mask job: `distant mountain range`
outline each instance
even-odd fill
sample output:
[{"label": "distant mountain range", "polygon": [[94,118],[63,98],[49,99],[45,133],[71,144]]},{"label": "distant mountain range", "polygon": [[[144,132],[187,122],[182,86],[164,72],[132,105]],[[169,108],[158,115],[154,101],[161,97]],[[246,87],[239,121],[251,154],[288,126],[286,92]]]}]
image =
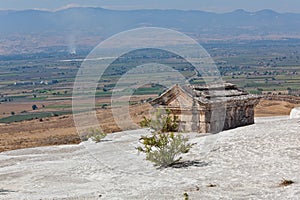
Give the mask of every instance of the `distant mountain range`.
[{"label": "distant mountain range", "polygon": [[[201,40],[252,39],[273,38],[275,39],[288,37],[291,38],[296,38],[300,37],[300,14],[286,13],[278,13],[271,10],[263,10],[256,12],[247,12],[243,10],[237,10],[232,12],[220,14],[208,12],[198,11],[164,10],[138,10],[124,11],[110,10],[99,8],[71,8],[54,12],[36,10],[14,11],[0,11],[0,40],[9,42],[6,45],[0,44],[0,54],[5,52],[4,46],[8,51],[13,39],[15,46],[17,41],[20,40],[18,44],[25,47],[30,45],[27,40],[33,40],[39,48],[50,46],[67,45],[77,38],[87,38],[97,38],[98,42],[116,33],[133,28],[151,26],[168,28],[180,31],[192,36],[197,39]],[[90,45],[94,42],[91,42],[86,44]],[[81,40],[80,44],[85,45]]]}]

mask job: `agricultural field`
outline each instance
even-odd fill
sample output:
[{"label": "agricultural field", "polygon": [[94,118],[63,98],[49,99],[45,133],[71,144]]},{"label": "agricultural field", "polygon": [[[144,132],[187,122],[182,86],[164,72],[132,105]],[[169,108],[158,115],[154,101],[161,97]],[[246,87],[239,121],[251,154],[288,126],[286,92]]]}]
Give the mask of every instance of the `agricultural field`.
[{"label": "agricultural field", "polygon": [[[78,71],[88,51],[78,51],[76,55],[59,52],[50,55],[46,54],[31,54],[0,57],[0,152],[14,149],[50,145],[78,143],[80,139],[77,134],[72,115],[72,98],[73,84]],[[275,91],[298,90],[300,83],[300,66],[298,54],[300,50],[300,40],[281,41],[231,42],[207,43],[203,45],[215,61],[223,80],[236,84],[254,94],[260,94],[266,91]],[[115,132],[120,130],[114,121],[111,111],[111,96],[121,77],[136,66],[150,63],[147,67],[151,69],[157,67],[154,71],[148,70],[130,74],[130,79],[122,82],[120,90],[121,94],[133,94],[130,98],[130,111],[132,118],[136,123],[149,113],[150,109],[148,102],[160,94],[167,88],[154,81],[132,90],[128,88],[142,80],[158,80],[166,76],[165,83],[173,83],[176,78],[171,70],[165,69],[163,65],[171,66],[192,84],[203,84],[205,79],[211,80],[215,77],[198,77],[193,67],[178,56],[165,52],[146,49],[115,60],[100,79],[95,93],[96,101],[95,107],[98,119],[102,121],[101,128],[107,133]],[[287,102],[262,100],[255,110],[255,115],[260,117],[265,116],[288,115],[292,108],[300,105],[295,103]],[[86,104],[81,104],[82,111],[86,108]],[[158,62],[162,65],[151,65]]]},{"label": "agricultural field", "polygon": [[[79,50],[76,55],[59,52],[50,55],[42,53],[8,56],[0,56],[0,123],[8,123],[26,120],[40,119],[68,114],[72,113],[72,95],[73,85],[77,72],[88,52]],[[214,60],[218,68],[223,80],[236,84],[241,87],[254,94],[260,94],[264,91],[278,91],[299,90],[300,80],[300,40],[288,40],[268,41],[220,42],[203,43],[203,45]],[[106,109],[111,105],[110,99],[113,90],[121,76],[136,66],[144,64],[157,62],[165,65],[172,66],[174,70],[179,71],[185,78],[191,78],[196,76],[195,72],[192,66],[176,55],[158,50],[145,49],[140,51],[133,52],[114,61],[112,65],[106,70],[99,82],[96,93],[96,109]],[[147,84],[135,89],[130,104],[139,104],[137,103],[148,101],[162,93],[166,88],[154,82],[151,84]],[[131,79],[146,79],[149,77],[156,79],[159,73],[149,75],[149,72],[133,74]],[[190,79],[192,84],[203,83],[203,77]],[[169,71],[163,71],[159,74],[166,76],[170,73],[170,81],[174,79]],[[126,88],[134,83],[127,82],[123,82],[124,93]]]}]

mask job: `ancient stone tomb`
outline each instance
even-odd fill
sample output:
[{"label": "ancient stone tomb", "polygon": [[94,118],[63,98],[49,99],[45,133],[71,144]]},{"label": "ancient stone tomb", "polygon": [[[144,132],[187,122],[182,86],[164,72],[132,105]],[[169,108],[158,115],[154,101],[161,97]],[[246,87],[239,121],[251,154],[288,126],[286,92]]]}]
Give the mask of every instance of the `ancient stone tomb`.
[{"label": "ancient stone tomb", "polygon": [[165,92],[159,97],[150,102],[155,107],[167,108],[171,110],[172,114],[179,116],[179,127],[180,131],[187,132],[212,133],[216,133],[221,131],[243,126],[249,125],[254,123],[254,108],[259,101],[258,97],[250,94],[238,88],[234,85],[229,83],[218,83],[220,84],[197,85],[185,85],[183,86],[175,85],[170,89]]}]

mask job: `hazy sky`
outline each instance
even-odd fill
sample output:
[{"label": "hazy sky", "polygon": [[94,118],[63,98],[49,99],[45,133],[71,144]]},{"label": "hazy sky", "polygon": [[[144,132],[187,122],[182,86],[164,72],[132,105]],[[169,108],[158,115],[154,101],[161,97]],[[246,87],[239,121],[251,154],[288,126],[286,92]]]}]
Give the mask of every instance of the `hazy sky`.
[{"label": "hazy sky", "polygon": [[265,9],[271,9],[280,12],[295,12],[300,13],[300,0],[0,0],[0,10],[13,9],[21,10],[24,9],[47,9],[54,10],[70,6],[94,6],[113,9],[168,9],[199,10],[218,12],[226,12],[238,9],[244,9],[248,11],[255,11]]}]

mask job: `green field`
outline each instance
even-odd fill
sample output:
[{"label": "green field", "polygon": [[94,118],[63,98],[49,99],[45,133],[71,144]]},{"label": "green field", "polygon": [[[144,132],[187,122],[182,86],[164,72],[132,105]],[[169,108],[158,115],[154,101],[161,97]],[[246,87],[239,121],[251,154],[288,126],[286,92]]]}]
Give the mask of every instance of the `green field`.
[{"label": "green field", "polygon": [[0,119],[0,123],[8,123],[24,121],[29,120],[37,119],[41,119],[49,117],[64,115],[73,113],[70,111],[55,111],[53,112],[49,112],[33,113],[29,113],[25,114],[15,115],[8,117],[2,118]]},{"label": "green field", "polygon": [[[294,39],[287,40],[245,41],[239,42],[233,41],[204,43],[203,46],[213,58],[221,75],[223,80],[233,83],[254,94],[260,94],[264,91],[268,91],[295,90],[300,89],[300,56],[296,53],[300,51],[300,40]],[[44,101],[51,105],[45,108],[56,110],[54,113],[44,112],[18,115],[2,118],[0,122],[5,123],[15,121],[29,120],[37,118],[50,117],[55,114],[59,115],[69,111],[65,111],[65,109],[71,110],[71,104],[61,104],[55,105],[55,101],[71,100],[74,81],[81,64],[81,61],[62,62],[62,60],[82,59],[87,55],[83,53],[75,56],[68,55],[64,53],[56,53],[55,56],[28,54],[29,55],[16,55],[7,57],[0,61],[0,102],[6,102],[6,107],[11,102],[29,102],[33,104],[38,101],[42,105]],[[109,100],[120,78],[136,66],[149,63],[157,63],[170,66],[177,72],[179,72],[186,78],[192,78],[190,83],[195,84],[206,84],[202,77],[195,78],[195,72],[193,66],[180,57],[167,52],[157,51],[148,49],[132,52],[114,61],[101,78],[95,95],[99,99],[104,98]],[[163,70],[158,67],[158,73],[141,72],[140,74],[131,74],[128,80],[123,80],[119,94],[128,94],[128,88],[134,88],[135,84],[146,79],[150,83],[133,90],[133,95],[157,95],[162,93],[166,89],[152,80],[160,80],[165,77],[166,82],[175,81],[172,72]],[[105,102],[97,106],[98,109],[111,102]],[[208,81],[212,80],[216,77],[208,77]],[[34,81],[34,85],[29,83]]]}]

